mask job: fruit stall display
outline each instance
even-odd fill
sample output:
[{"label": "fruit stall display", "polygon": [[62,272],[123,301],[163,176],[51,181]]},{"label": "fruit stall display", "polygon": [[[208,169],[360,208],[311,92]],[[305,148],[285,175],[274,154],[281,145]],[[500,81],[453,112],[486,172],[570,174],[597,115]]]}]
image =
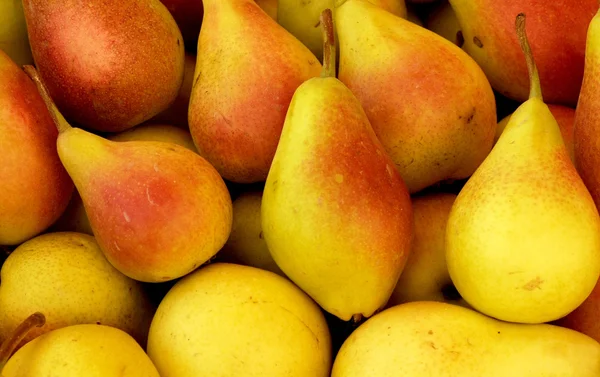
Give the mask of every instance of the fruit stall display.
[{"label": "fruit stall display", "polygon": [[0,0],[0,374],[4,377],[79,376],[126,377],[300,377],[545,376],[600,377],[600,63],[600,5],[597,0],[405,0]]}]

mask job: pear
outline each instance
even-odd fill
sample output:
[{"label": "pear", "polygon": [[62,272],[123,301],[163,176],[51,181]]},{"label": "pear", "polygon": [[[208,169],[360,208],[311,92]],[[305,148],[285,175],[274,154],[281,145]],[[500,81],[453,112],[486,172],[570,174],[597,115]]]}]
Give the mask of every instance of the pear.
[{"label": "pear", "polygon": [[24,339],[21,345],[51,330],[75,324],[102,324],[118,328],[132,335],[141,345],[145,346],[150,323],[155,310],[145,293],[141,284],[125,276],[117,270],[107,261],[94,238],[90,235],[71,232],[59,232],[43,234],[25,242],[15,249],[4,262],[0,274],[0,340],[5,340],[30,313],[41,310],[46,318],[44,326],[30,331]]},{"label": "pear", "polygon": [[289,108],[276,154],[264,188],[261,211],[263,235],[273,258],[284,273],[328,312],[346,321],[370,316],[386,304],[406,263],[411,244],[413,228],[412,207],[406,186],[376,136],[359,102],[350,90],[335,77],[335,45],[330,10],[324,10],[321,23],[326,35],[323,77],[310,79],[301,85],[295,93]]},{"label": "pear", "polygon": [[50,94],[66,118],[86,129],[107,132],[118,132],[142,123],[169,107],[177,96],[184,75],[184,44],[180,30],[165,6],[158,0],[131,0],[124,3],[119,0],[105,0],[100,3],[81,0],[23,0],[24,11],[31,48],[36,67],[47,86]]},{"label": "pear", "polygon": [[[321,30],[319,23],[320,15],[324,9],[329,8],[334,9],[342,4],[347,0],[316,0],[308,1],[286,0],[279,0],[278,13],[278,22],[287,30],[295,36],[311,50],[321,62],[323,58],[323,47]],[[404,0],[368,0],[369,2],[403,18],[408,18],[407,9]]]},{"label": "pear", "polygon": [[0,151],[2,151],[2,161],[0,171],[0,245],[17,245],[44,231],[57,220],[67,206],[73,191],[73,183],[61,163],[56,150],[57,130],[47,109],[35,86],[27,76],[7,54],[0,50],[0,136]]},{"label": "pear", "polygon": [[405,267],[391,297],[387,304],[388,307],[411,301],[441,301],[460,304],[466,306],[466,302],[457,296],[447,268],[445,254],[445,236],[447,219],[457,195],[450,193],[436,192],[420,195],[416,195],[411,199],[414,217],[414,236],[410,253]]},{"label": "pear", "polygon": [[[119,329],[105,325],[83,324],[69,326],[51,331],[31,341],[12,355],[6,364],[1,363],[1,372],[3,377],[31,377],[46,376],[77,377],[81,376],[92,377],[159,377],[157,370],[143,349],[131,336]],[[26,320],[20,333],[43,322],[44,316],[40,313],[36,313]]]},{"label": "pear", "polygon": [[172,287],[161,302],[151,325],[148,342],[148,354],[156,366],[162,377],[175,377],[184,376],[207,377],[243,376],[252,377],[329,377],[331,365],[331,340],[326,321],[319,307],[301,290],[288,280],[274,273],[253,267],[226,263],[213,263],[184,277]]},{"label": "pear", "polygon": [[277,17],[278,7],[279,0],[255,0],[255,1],[273,20],[277,21]]},{"label": "pear", "polygon": [[544,97],[548,103],[559,104],[574,107],[577,101],[583,74],[586,28],[598,8],[598,0],[558,0],[551,3],[540,1],[506,0],[502,1],[490,0],[449,0],[461,27],[464,38],[463,48],[483,69],[495,90],[506,97],[522,102],[528,100],[529,86],[528,72],[513,27],[515,15],[522,12],[531,16],[529,31],[531,46],[536,58],[541,84],[544,89]]},{"label": "pear", "polygon": [[579,306],[591,292],[600,275],[600,217],[591,196],[570,159],[557,123],[542,97],[538,74],[525,33],[525,15],[521,14],[517,16],[517,32],[530,70],[531,82],[530,98],[514,112],[499,139],[489,155],[461,190],[453,206],[447,223],[446,246],[446,258],[451,278],[462,297],[478,311],[501,320],[526,323],[541,323],[561,318]]},{"label": "pear", "polygon": [[600,281],[599,279],[591,293],[581,305],[564,317],[554,322],[554,324],[575,330],[579,332],[588,335],[600,343],[600,323],[597,316],[600,311]]},{"label": "pear", "polygon": [[577,105],[574,123],[573,137],[575,166],[591,194],[597,207],[600,208],[600,144],[597,139],[600,131],[600,94],[598,92],[598,73],[600,69],[600,9],[590,22],[587,34],[587,41],[585,55],[585,69],[581,91]]},{"label": "pear", "polygon": [[261,217],[262,191],[247,191],[240,194],[233,202],[233,221],[230,236],[223,248],[217,255],[217,259],[224,262],[236,263],[255,267],[267,270],[285,276],[272,257],[263,236]]},{"label": "pear", "polygon": [[239,183],[261,182],[265,180],[275,152],[289,103],[296,88],[306,80],[319,75],[321,66],[312,53],[299,41],[279,25],[252,0],[204,0],[204,18],[199,38],[196,68],[188,115],[190,130],[200,154],[209,161],[226,180]]},{"label": "pear", "polygon": [[186,148],[174,143],[151,141],[111,141],[81,129],[71,127],[56,108],[35,68],[27,66],[26,71],[36,83],[59,129],[57,148],[60,159],[71,177],[82,199],[92,229],[97,241],[110,263],[125,275],[137,280],[147,282],[158,282],[176,279],[190,272],[213,257],[226,241],[230,233],[232,220],[232,202],[226,185],[213,166],[200,156]]},{"label": "pear", "polygon": [[336,10],[336,23],[340,47],[339,78],[358,98],[376,133],[412,194],[440,182],[468,178],[488,154],[492,147],[497,118],[494,94],[486,76],[474,60],[454,44],[426,29],[385,11],[363,0],[348,0]]},{"label": "pear", "polygon": [[29,43],[26,24],[21,0],[0,0],[0,50],[4,51],[19,67],[24,65],[33,63],[33,59]]},{"label": "pear", "polygon": [[366,321],[347,338],[336,357],[331,377],[420,377],[425,376],[448,377],[496,377],[519,376],[541,377],[548,376],[575,377],[591,377],[600,375],[600,344],[589,337],[575,331],[547,324],[525,325],[499,321],[467,308],[440,302],[423,301],[408,303],[389,308]]},{"label": "pear", "polygon": [[[574,152],[574,133],[575,111],[573,108],[560,105],[548,104],[549,109],[556,121],[560,129],[561,135],[567,149],[569,156],[573,162],[575,161]],[[501,119],[497,126],[495,138],[495,143],[497,141],[504,130],[512,114],[509,114],[502,119]]]}]

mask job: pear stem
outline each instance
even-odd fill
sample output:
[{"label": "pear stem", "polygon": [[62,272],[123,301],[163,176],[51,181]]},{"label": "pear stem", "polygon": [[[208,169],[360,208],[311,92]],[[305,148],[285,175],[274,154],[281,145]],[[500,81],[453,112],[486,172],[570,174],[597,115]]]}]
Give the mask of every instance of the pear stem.
[{"label": "pear stem", "polygon": [[36,312],[25,319],[1,345],[0,348],[0,373],[8,361],[15,349],[32,329],[36,327],[43,327],[46,321],[45,317],[41,312]]},{"label": "pear stem", "polygon": [[60,134],[61,133],[72,128],[57,108],[54,102],[49,94],[47,89],[40,77],[36,68],[31,65],[26,65],[22,68],[35,84],[47,108]]},{"label": "pear stem", "polygon": [[519,13],[516,18],[516,30],[520,45],[525,57],[529,74],[530,82],[530,91],[529,98],[538,98],[543,101],[540,81],[538,72],[530,45],[526,33],[526,17],[524,13]]},{"label": "pear stem", "polygon": [[323,44],[323,68],[321,73],[321,77],[336,77],[336,49],[334,33],[333,16],[331,9],[328,8],[323,11],[320,16],[320,24],[322,28]]}]

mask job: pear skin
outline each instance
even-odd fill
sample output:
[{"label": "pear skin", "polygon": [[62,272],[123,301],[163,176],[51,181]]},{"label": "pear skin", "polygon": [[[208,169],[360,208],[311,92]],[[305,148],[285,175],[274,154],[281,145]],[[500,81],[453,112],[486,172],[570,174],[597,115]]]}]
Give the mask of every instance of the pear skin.
[{"label": "pear skin", "polygon": [[233,218],[232,229],[229,238],[224,246],[218,254],[216,259],[225,262],[242,264],[271,271],[285,277],[285,275],[274,261],[271,255],[263,236],[261,217],[262,191],[250,191],[242,192],[233,202]]},{"label": "pear skin", "polygon": [[33,63],[33,59],[28,37],[26,23],[21,0],[4,0],[0,2],[0,50],[4,51],[19,67]]},{"label": "pear skin", "polygon": [[73,191],[73,183],[61,163],[56,150],[57,130],[47,109],[35,86],[27,76],[7,54],[0,50],[0,135],[0,149],[2,153],[2,166],[0,170],[0,245],[17,245],[41,233],[57,220],[67,206]]},{"label": "pear skin", "polygon": [[232,220],[232,202],[227,186],[214,167],[199,155],[186,148],[174,143],[154,141],[111,141],[81,129],[71,127],[56,108],[39,76],[33,67],[29,66],[25,70],[35,82],[55,120],[59,133],[56,145],[61,162],[71,177],[81,197],[93,231],[97,241],[110,263],[126,276],[145,282],[160,282],[176,279],[192,271],[213,257],[224,244],[229,236]]},{"label": "pear skin", "polygon": [[[547,104],[549,109],[556,121],[560,129],[561,134],[570,158],[574,163],[574,131],[575,109],[560,105]],[[510,114],[502,119],[498,124],[496,132],[495,141],[497,141],[510,119]]]},{"label": "pear skin", "polygon": [[310,51],[269,16],[252,0],[204,0],[204,18],[198,44],[198,57],[188,115],[190,130],[200,154],[209,161],[226,180],[239,183],[261,182],[265,180],[277,146],[287,109],[294,91],[304,80],[320,75],[321,65]]},{"label": "pear skin", "polygon": [[414,217],[414,235],[411,250],[405,267],[391,297],[387,304],[388,307],[411,301],[439,301],[455,303],[466,306],[466,302],[458,297],[451,297],[448,292],[456,293],[446,265],[445,246],[446,223],[453,204],[456,198],[455,194],[440,192],[414,196],[412,200],[412,205]]},{"label": "pear skin", "polygon": [[556,321],[555,324],[561,326],[575,330],[591,337],[600,343],[600,323],[597,316],[600,311],[600,280],[599,280],[591,293],[581,305],[564,317]]},{"label": "pear skin", "polygon": [[90,377],[160,377],[156,368],[142,348],[131,336],[119,329],[110,326],[90,324],[83,324],[65,327],[47,333],[33,340],[17,351],[8,361],[2,370],[2,377],[33,377],[53,375],[65,377],[85,376]]},{"label": "pear skin", "polygon": [[491,150],[496,124],[496,111],[494,95],[489,83],[480,67],[460,48],[432,32],[383,10],[363,0],[348,0],[336,10],[336,24],[340,48],[339,78],[359,99],[378,137],[391,157],[411,194],[440,182],[467,178],[471,175]]},{"label": "pear skin", "polygon": [[[289,108],[276,154],[264,188],[261,213],[263,234],[273,259],[286,275],[317,302],[326,311],[345,321],[370,316],[386,304],[406,263],[412,240],[413,224],[412,207],[406,186],[376,136],[359,102],[350,90],[335,77],[334,52],[325,52],[324,76],[306,81],[296,91]],[[334,42],[326,44],[332,49]],[[328,36],[333,38],[333,29]]]},{"label": "pear skin", "polygon": [[131,0],[124,3],[118,0],[103,0],[91,3],[81,0],[23,0],[24,10],[31,47],[36,67],[47,86],[50,94],[66,118],[86,129],[105,132],[118,132],[142,123],[169,107],[177,96],[184,75],[184,45],[180,30],[166,7],[158,0]]},{"label": "pear skin", "polygon": [[213,263],[185,276],[172,287],[161,302],[152,322],[148,343],[148,353],[162,377],[193,376],[197,377],[246,376],[329,377],[332,360],[330,335],[326,320],[318,305],[293,283],[277,274],[253,267],[226,263]]},{"label": "pear skin", "polygon": [[43,334],[58,328],[78,324],[102,324],[118,328],[133,336],[139,344],[145,347],[151,320],[155,310],[140,283],[128,278],[114,268],[106,259],[94,238],[90,235],[71,232],[56,232],[43,234],[25,242],[15,249],[4,262],[1,272],[0,299],[0,341],[6,340],[26,316],[36,311],[42,311],[46,318],[44,325],[29,332],[20,344],[20,346]]},{"label": "pear skin", "polygon": [[255,1],[273,20],[277,21],[277,17],[278,7],[279,0],[255,0]]},{"label": "pear skin", "polygon": [[493,88],[506,97],[522,102],[528,99],[529,81],[527,70],[518,41],[514,32],[514,19],[518,13],[524,13],[530,16],[528,30],[532,50],[535,56],[546,103],[560,104],[575,107],[582,82],[586,34],[587,27],[598,8],[598,0],[584,0],[580,1],[564,0],[549,2],[541,0],[524,1],[520,0],[449,0],[461,26],[465,42],[463,48],[480,65],[490,81]]},{"label": "pear skin", "polygon": [[573,132],[575,165],[580,175],[590,192],[598,209],[600,206],[600,142],[598,142],[598,134],[600,130],[600,16],[598,12],[590,22],[587,35],[585,58],[585,68],[581,92],[577,105]]},{"label": "pear skin", "polygon": [[422,301],[408,303],[389,308],[369,319],[352,333],[345,341],[336,357],[331,377],[390,377],[394,376],[413,377],[433,376],[438,377],[481,377],[533,376],[590,377],[600,375],[600,344],[591,338],[575,331],[547,324],[528,325],[508,323],[496,320],[470,309],[442,302]]},{"label": "pear skin", "polygon": [[458,194],[447,223],[446,246],[446,257],[450,275],[459,293],[475,309],[497,319],[514,322],[533,323],[549,322],[564,316],[579,306],[591,292],[600,275],[600,217],[591,196],[570,159],[558,125],[547,105],[543,102],[536,69],[524,32],[524,15],[517,16],[517,26],[531,73],[531,97],[515,111],[492,151]]}]

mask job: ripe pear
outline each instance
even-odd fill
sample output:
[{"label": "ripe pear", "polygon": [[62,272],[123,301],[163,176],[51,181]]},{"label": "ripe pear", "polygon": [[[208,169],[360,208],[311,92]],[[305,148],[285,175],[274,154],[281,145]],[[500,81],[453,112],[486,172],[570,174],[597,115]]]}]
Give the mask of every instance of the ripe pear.
[{"label": "ripe pear", "polygon": [[4,51],[19,67],[33,63],[33,59],[29,43],[26,24],[24,16],[22,0],[0,0],[0,50]]},{"label": "ripe pear", "polygon": [[56,150],[57,130],[47,109],[35,86],[27,76],[7,54],[0,50],[0,136],[0,150],[2,154],[2,161],[0,171],[0,245],[17,245],[41,233],[57,220],[66,207],[73,191],[73,183],[61,163]]},{"label": "ripe pear", "polygon": [[546,102],[575,107],[582,82],[586,32],[587,26],[598,8],[598,0],[560,0],[549,2],[541,0],[524,1],[520,0],[449,0],[461,26],[464,39],[463,49],[480,65],[490,81],[493,88],[506,97],[522,102],[528,100],[529,82],[527,67],[523,59],[519,43],[514,33],[514,19],[519,12],[530,15],[530,25],[528,31],[531,47],[536,58],[541,84]]},{"label": "ripe pear", "polygon": [[[289,108],[276,154],[264,188],[261,212],[263,234],[274,261],[288,277],[315,300],[323,309],[345,321],[369,317],[386,304],[406,263],[412,240],[413,222],[411,203],[406,186],[376,136],[359,102],[350,90],[335,77],[335,44],[333,40],[333,25],[329,18],[321,22],[327,32],[323,77],[311,79],[302,84],[295,93]],[[327,9],[323,15],[332,13]]]},{"label": "ripe pear", "polygon": [[561,326],[575,330],[591,337],[600,343],[600,323],[598,320],[598,314],[600,311],[600,280],[599,280],[591,293],[581,305],[564,317],[556,321],[555,324]]},{"label": "ripe pear", "polygon": [[359,99],[376,133],[412,194],[439,182],[466,178],[471,175],[491,150],[497,122],[495,100],[492,88],[480,67],[459,47],[430,31],[383,10],[363,0],[348,0],[336,10],[336,23],[340,47],[339,78]]},{"label": "ripe pear", "polygon": [[84,128],[104,132],[118,132],[142,123],[169,107],[176,97],[182,82],[184,70],[184,44],[180,30],[165,6],[158,0],[131,0],[124,3],[118,0],[104,0],[100,3],[81,0],[23,0],[24,10],[31,47],[36,67],[47,86],[50,94],[65,117]]},{"label": "ripe pear", "polygon": [[521,13],[517,18],[517,30],[531,75],[531,97],[515,111],[492,151],[461,190],[454,204],[447,223],[446,246],[446,258],[451,278],[462,297],[478,311],[501,320],[526,323],[541,323],[561,318],[579,306],[591,292],[600,275],[600,216],[588,191],[570,159],[558,125],[548,107],[543,101],[536,67],[525,34],[525,16]]},{"label": "ripe pear", "polygon": [[269,16],[252,0],[204,0],[204,17],[199,39],[197,61],[188,117],[191,134],[201,155],[207,159],[227,181],[242,183],[260,182],[265,180],[277,146],[287,109],[294,91],[305,80],[319,75],[321,65],[310,51]]},{"label": "ripe pear", "polygon": [[519,376],[541,377],[546,376],[577,377],[591,377],[600,375],[600,343],[578,332],[549,324],[526,325],[502,322],[467,308],[440,302],[422,301],[408,303],[389,308],[366,321],[347,338],[336,357],[331,377],[421,377],[425,376],[446,377],[496,377]]},{"label": "ripe pear", "polygon": [[[561,134],[570,158],[574,163],[574,139],[573,141],[575,114],[575,109],[560,105],[548,104],[549,109],[556,121],[560,129]],[[511,117],[511,113],[498,122],[495,139],[496,143]]]},{"label": "ripe pear", "polygon": [[261,219],[261,206],[263,194],[262,191],[247,191],[240,194],[233,202],[233,218],[232,229],[229,238],[224,246],[217,256],[218,260],[225,262],[236,263],[255,267],[271,271],[280,275],[285,276],[273,259],[268,248],[263,235]]},{"label": "ripe pear", "polygon": [[252,377],[329,377],[331,365],[331,340],[326,321],[319,307],[303,292],[288,280],[274,273],[253,267],[224,263],[213,263],[184,277],[172,287],[161,302],[151,325],[148,342],[148,354],[156,366],[162,377],[175,377],[184,376],[207,377],[245,376]]},{"label": "ripe pear", "polygon": [[25,242],[15,249],[4,262],[0,274],[0,308],[0,340],[6,340],[26,316],[37,311],[42,311],[47,319],[44,326],[30,331],[24,339],[21,345],[51,330],[75,324],[102,324],[119,328],[133,336],[144,347],[154,309],[145,293],[141,284],[127,277],[115,269],[106,259],[94,238],[90,235],[71,232],[56,232],[43,234]]},{"label": "ripe pear", "polygon": [[279,0],[255,0],[255,1],[273,20],[277,21],[277,17],[278,5]]},{"label": "ripe pear", "polygon": [[[321,28],[319,24],[320,14],[327,8],[334,9],[342,4],[347,0],[316,0],[308,1],[286,0],[279,0],[278,15],[278,22],[287,30],[295,36],[311,50],[321,62],[323,58],[323,48]],[[368,0],[369,2],[390,12],[402,18],[407,18],[407,9],[404,0]]]},{"label": "ripe pear", "polygon": [[[118,133],[107,135],[106,138],[113,141],[158,141],[172,143],[180,145],[197,153],[193,140],[189,132],[179,127],[166,124],[146,123]],[[93,231],[89,222],[81,197],[77,191],[75,191],[66,209],[61,216],[51,228],[56,231],[71,231],[84,233],[93,235]]]},{"label": "ripe pear", "polygon": [[598,75],[600,71],[600,10],[593,18],[588,27],[585,57],[585,68],[581,92],[576,110],[573,134],[575,166],[594,199],[596,206],[600,209],[600,144],[597,139],[600,132],[600,99]]},{"label": "ripe pear", "polygon": [[405,267],[387,305],[388,307],[411,301],[441,301],[467,305],[460,297],[455,297],[456,293],[446,265],[445,250],[445,236],[447,219],[456,197],[455,194],[439,192],[421,195],[417,195],[412,198],[412,205],[414,217],[414,236],[410,253]]},{"label": "ripe pear", "polygon": [[174,143],[151,141],[111,141],[81,129],[71,127],[56,108],[34,68],[29,65],[26,70],[36,83],[52,114],[59,130],[57,148],[61,161],[74,182],[81,197],[93,231],[97,241],[110,263],[122,273],[134,279],[146,282],[158,282],[176,279],[192,271],[213,257],[226,241],[230,233],[232,218],[232,202],[226,185],[213,166],[200,156],[186,148]]},{"label": "ripe pear", "polygon": [[17,351],[8,361],[1,372],[3,377],[30,377],[49,376],[74,377],[159,377],[157,370],[143,349],[131,336],[119,329],[105,325],[84,324],[69,326],[49,332],[31,341]]}]

